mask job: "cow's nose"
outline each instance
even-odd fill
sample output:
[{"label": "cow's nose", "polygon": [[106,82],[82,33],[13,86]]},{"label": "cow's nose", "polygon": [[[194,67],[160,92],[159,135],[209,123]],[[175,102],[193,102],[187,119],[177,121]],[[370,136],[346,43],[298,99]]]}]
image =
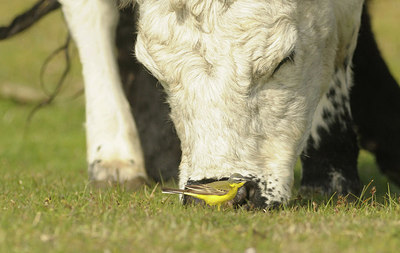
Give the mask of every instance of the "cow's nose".
[{"label": "cow's nose", "polygon": [[239,188],[237,193],[234,199],[233,199],[227,203],[228,205],[236,208],[241,206],[245,208],[246,210],[250,210],[255,208],[254,201],[255,200],[257,196],[256,195],[258,187],[258,186],[255,182],[251,181],[247,181],[243,186]]}]

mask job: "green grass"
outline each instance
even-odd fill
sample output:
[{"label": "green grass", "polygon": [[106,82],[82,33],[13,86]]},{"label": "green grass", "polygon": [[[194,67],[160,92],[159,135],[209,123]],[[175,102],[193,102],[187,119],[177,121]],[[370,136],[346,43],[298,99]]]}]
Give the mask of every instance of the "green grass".
[{"label": "green grass", "polygon": [[255,248],[262,252],[281,252],[396,252],[400,244],[400,203],[395,199],[383,204],[376,203],[372,199],[364,198],[365,201],[346,203],[341,199],[326,203],[319,200],[316,205],[311,202],[296,202],[280,211],[264,212],[260,211],[254,212],[226,209],[220,212],[210,208],[181,206],[176,198],[159,194],[158,189],[146,188],[139,192],[132,193],[117,188],[99,191],[88,188],[84,179],[68,177],[55,173],[44,175],[10,177],[1,181],[0,251],[5,252],[102,252],[190,252],[243,252],[247,248]]},{"label": "green grass", "polygon": [[[0,252],[243,252],[251,247],[260,252],[397,252],[400,247],[400,205],[398,197],[399,189],[391,185],[389,196],[386,178],[379,174],[373,156],[363,151],[359,159],[360,175],[365,185],[373,181],[360,200],[351,202],[341,198],[305,200],[295,200],[282,210],[266,212],[224,209],[221,213],[212,208],[181,206],[175,196],[161,194],[158,186],[153,185],[138,192],[131,192],[116,188],[99,191],[88,186],[85,157],[84,108],[83,97],[73,100],[68,98],[83,85],[74,48],[74,68],[60,97],[52,106],[38,111],[29,126],[25,129],[27,116],[34,105],[23,105],[7,100],[0,100]],[[0,42],[0,83],[15,83],[27,85],[40,89],[38,80],[40,65],[48,54],[64,41],[66,31],[60,13],[56,12],[44,20],[35,28],[8,41]],[[400,40],[398,31],[400,5],[397,0],[374,0],[373,4],[374,24],[382,50],[395,76],[400,79]],[[22,10],[35,0],[4,1],[0,5],[0,24],[8,22],[15,13]],[[59,57],[52,63],[46,77],[50,90],[59,73],[59,69],[64,65]],[[299,184],[300,170],[296,169],[296,185]],[[372,190],[375,185],[376,193]]]}]

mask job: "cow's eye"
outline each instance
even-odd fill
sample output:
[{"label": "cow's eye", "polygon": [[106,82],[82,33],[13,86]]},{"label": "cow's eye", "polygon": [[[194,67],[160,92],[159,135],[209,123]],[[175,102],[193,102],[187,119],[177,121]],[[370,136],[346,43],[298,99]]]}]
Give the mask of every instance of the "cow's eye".
[{"label": "cow's eye", "polygon": [[288,61],[293,62],[294,62],[295,51],[293,49],[290,54],[281,61],[274,70],[272,74],[273,76],[281,67],[281,66],[288,62]]}]

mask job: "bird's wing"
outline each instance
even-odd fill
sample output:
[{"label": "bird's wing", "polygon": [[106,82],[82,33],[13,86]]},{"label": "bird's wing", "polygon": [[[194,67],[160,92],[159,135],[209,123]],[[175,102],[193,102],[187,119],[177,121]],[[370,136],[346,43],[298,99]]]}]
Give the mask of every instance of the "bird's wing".
[{"label": "bird's wing", "polygon": [[221,181],[217,181],[209,183],[207,185],[213,188],[225,191],[229,191],[231,188],[229,184],[230,184],[229,181],[225,180]]},{"label": "bird's wing", "polygon": [[208,184],[202,184],[200,185],[187,185],[185,188],[185,192],[196,194],[205,195],[216,195],[221,196],[226,194],[229,190],[229,189],[222,189],[214,188],[212,185]]},{"label": "bird's wing", "polygon": [[183,194],[184,192],[184,190],[171,188],[167,187],[162,187],[161,190],[162,188],[162,193],[175,194]]}]

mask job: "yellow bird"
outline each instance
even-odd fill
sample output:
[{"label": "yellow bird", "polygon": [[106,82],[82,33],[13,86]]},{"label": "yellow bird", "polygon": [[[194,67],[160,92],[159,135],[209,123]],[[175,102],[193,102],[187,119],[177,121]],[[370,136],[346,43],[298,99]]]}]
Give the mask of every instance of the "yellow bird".
[{"label": "yellow bird", "polygon": [[205,203],[211,206],[217,205],[219,211],[221,204],[233,199],[236,195],[239,188],[241,187],[247,182],[242,175],[236,173],[232,174],[228,180],[218,181],[213,182],[205,184],[193,185],[187,185],[184,190],[164,187],[162,189],[162,193],[175,194],[182,194],[194,197],[205,201]]}]

